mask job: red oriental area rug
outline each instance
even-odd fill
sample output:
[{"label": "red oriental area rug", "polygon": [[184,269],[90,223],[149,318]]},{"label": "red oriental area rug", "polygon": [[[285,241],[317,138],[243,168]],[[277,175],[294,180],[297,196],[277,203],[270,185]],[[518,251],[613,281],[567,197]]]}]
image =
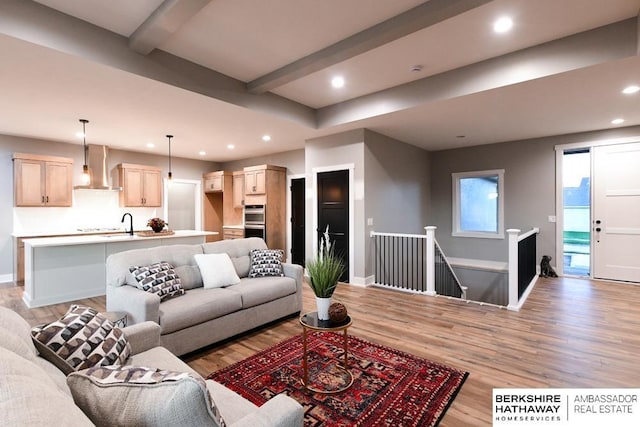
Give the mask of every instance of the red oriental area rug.
[{"label": "red oriental area rug", "polygon": [[[301,403],[305,410],[305,426],[403,426],[434,426],[438,424],[469,374],[425,359],[387,347],[377,345],[353,336],[348,336],[349,354],[349,369],[353,378],[353,385],[345,391],[334,394],[324,394],[307,391],[300,381],[303,374],[302,356],[303,352],[302,335],[293,337],[237,363],[215,372],[208,377],[224,385],[259,406],[277,394],[285,393]],[[327,332],[313,332],[308,336],[308,355],[310,378],[325,378],[344,360],[343,345],[343,335]],[[334,381],[340,381],[344,379],[337,375]],[[324,385],[334,386],[329,379]]]}]

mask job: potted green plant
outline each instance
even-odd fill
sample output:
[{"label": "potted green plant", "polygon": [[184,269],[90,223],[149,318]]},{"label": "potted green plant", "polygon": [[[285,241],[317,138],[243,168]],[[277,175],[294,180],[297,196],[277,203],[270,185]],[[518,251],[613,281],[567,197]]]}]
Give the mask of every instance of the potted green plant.
[{"label": "potted green plant", "polygon": [[307,262],[306,267],[309,277],[308,282],[316,297],[316,302],[318,310],[318,318],[321,320],[329,320],[329,316],[328,312],[332,297],[340,278],[345,270],[345,265],[341,258],[335,252],[335,250],[329,238],[329,227],[327,226],[325,231],[322,236],[318,251],[315,257]]}]

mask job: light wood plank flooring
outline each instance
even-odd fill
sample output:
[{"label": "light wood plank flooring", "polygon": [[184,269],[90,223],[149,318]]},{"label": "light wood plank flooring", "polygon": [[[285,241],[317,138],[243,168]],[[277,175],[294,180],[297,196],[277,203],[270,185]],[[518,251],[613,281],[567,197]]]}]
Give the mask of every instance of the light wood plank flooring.
[{"label": "light wood plank flooring", "polygon": [[[452,427],[491,425],[492,388],[501,387],[640,387],[640,367],[640,286],[565,278],[555,279],[540,279],[523,309],[518,312],[443,298],[414,295],[376,288],[364,288],[340,285],[334,297],[345,304],[354,320],[350,334],[468,371],[470,376],[440,425]],[[257,331],[189,355],[185,360],[203,376],[240,360],[277,342],[301,332],[297,318],[289,318]],[[66,311],[69,303],[28,310],[21,301],[21,288],[11,284],[0,285],[0,305],[8,306],[19,312],[32,324],[53,320]],[[315,309],[313,294],[305,286],[304,309],[311,312]],[[99,310],[104,310],[104,296],[80,301]]]}]

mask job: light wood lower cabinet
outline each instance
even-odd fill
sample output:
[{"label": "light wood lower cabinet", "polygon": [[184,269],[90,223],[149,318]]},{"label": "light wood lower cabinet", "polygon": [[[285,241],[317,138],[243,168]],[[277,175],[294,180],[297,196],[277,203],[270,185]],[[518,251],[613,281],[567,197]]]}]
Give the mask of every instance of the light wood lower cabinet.
[{"label": "light wood lower cabinet", "polygon": [[238,228],[223,228],[223,238],[226,240],[243,238],[244,236],[244,229]]},{"label": "light wood lower cabinet", "polygon": [[72,207],[73,160],[68,158],[16,153],[13,155],[14,167],[14,201],[16,207]]}]

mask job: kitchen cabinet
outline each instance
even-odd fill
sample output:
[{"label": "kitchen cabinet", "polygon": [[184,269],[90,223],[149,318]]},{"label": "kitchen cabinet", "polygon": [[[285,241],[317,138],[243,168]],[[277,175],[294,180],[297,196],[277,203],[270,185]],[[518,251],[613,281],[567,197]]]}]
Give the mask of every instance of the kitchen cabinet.
[{"label": "kitchen cabinet", "polygon": [[120,205],[126,207],[160,207],[162,204],[162,195],[161,168],[142,165],[123,163],[117,166],[120,185],[123,189],[120,195]]},{"label": "kitchen cabinet", "polygon": [[264,164],[244,168],[245,182],[245,198],[244,202],[245,206],[258,205],[263,205],[265,213],[265,240],[269,248],[276,249],[286,249],[286,168],[278,166]]},{"label": "kitchen cabinet", "polygon": [[237,209],[242,209],[244,205],[245,188],[244,183],[245,178],[244,175],[244,171],[234,171],[233,174],[233,183],[232,187],[233,191],[233,207]]},{"label": "kitchen cabinet", "polygon": [[244,236],[244,229],[242,228],[231,228],[223,227],[223,239],[227,240],[232,239],[236,239],[243,238]]},{"label": "kitchen cabinet", "polygon": [[70,158],[14,153],[13,157],[14,165],[14,201],[16,207],[72,207],[73,162]]},{"label": "kitchen cabinet", "polygon": [[261,195],[266,193],[266,169],[261,166],[244,168],[245,195]]},{"label": "kitchen cabinet", "polygon": [[224,183],[225,175],[224,171],[218,171],[214,172],[207,173],[203,175],[204,185],[204,193],[215,192],[222,192],[224,189]]}]

